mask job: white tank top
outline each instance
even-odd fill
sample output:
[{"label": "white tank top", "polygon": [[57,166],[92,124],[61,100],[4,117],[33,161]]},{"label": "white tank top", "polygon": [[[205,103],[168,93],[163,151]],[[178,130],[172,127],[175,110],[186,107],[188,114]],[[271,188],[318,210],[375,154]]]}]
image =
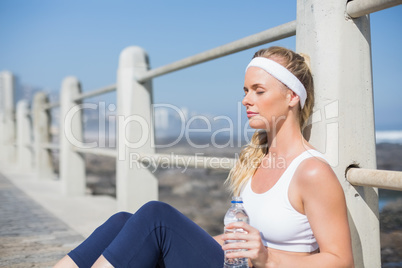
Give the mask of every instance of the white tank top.
[{"label": "white tank top", "polygon": [[296,211],[290,203],[288,196],[288,189],[292,178],[297,168],[302,161],[311,157],[318,157],[326,159],[321,153],[315,150],[308,150],[301,154],[292,161],[280,178],[273,187],[266,192],[261,194],[254,193],[251,188],[251,180],[250,178],[241,193],[245,207],[250,219],[250,225],[259,230],[264,245],[268,247],[286,251],[297,252],[311,252],[317,249],[318,245],[306,216]]}]

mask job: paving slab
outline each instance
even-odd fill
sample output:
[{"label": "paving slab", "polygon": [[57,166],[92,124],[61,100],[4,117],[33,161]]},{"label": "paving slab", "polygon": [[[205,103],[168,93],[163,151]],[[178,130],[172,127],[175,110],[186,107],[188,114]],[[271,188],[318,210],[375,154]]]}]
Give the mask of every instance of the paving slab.
[{"label": "paving slab", "polygon": [[18,188],[2,174],[0,174],[0,267],[16,268],[35,267],[51,267],[61,258],[82,241],[84,237],[57,218]]},{"label": "paving slab", "polygon": [[104,222],[112,215],[117,212],[117,203],[114,197],[106,196],[96,196],[92,195],[76,196],[67,196],[62,193],[62,186],[61,181],[56,178],[52,179],[40,180],[36,179],[33,172],[23,172],[15,168],[5,167],[0,165],[0,172],[16,186],[31,198],[78,233],[87,238],[94,229]]},{"label": "paving slab", "polygon": [[52,267],[56,262],[90,235],[92,231],[118,210],[115,198],[107,196],[93,196],[89,195],[73,197],[69,197],[62,194],[61,183],[57,178],[49,180],[39,180],[34,177],[32,172],[24,172],[14,167],[5,166],[0,164],[0,267],[16,268],[35,267]]}]

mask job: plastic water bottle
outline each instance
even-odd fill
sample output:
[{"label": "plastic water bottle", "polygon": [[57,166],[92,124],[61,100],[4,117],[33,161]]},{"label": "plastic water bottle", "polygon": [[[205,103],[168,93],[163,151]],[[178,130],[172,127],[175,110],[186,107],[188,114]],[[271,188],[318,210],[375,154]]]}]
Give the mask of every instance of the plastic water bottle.
[{"label": "plastic water bottle", "polygon": [[[249,218],[243,205],[242,197],[233,197],[231,202],[231,206],[228,210],[224,218],[224,224],[225,226],[232,222],[243,221],[249,224]],[[226,258],[226,254],[230,252],[239,251],[241,250],[226,250],[225,253],[224,268],[248,268],[248,258]],[[226,229],[226,226],[223,232],[228,233],[244,232],[244,230],[240,228],[241,229]],[[244,240],[226,240],[225,243],[240,242],[244,242]]]}]

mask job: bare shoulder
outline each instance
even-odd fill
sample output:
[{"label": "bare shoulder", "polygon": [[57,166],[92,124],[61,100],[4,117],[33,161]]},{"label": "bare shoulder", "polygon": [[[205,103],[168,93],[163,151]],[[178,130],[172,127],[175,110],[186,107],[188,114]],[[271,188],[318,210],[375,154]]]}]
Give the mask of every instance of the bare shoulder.
[{"label": "bare shoulder", "polygon": [[316,157],[312,157],[303,161],[299,166],[296,171],[294,175],[294,179],[297,187],[303,190],[302,192],[307,192],[321,190],[337,190],[337,189],[341,190],[341,186],[337,177],[332,168],[324,159]]},{"label": "bare shoulder", "polygon": [[301,207],[296,207],[307,216],[312,227],[317,231],[317,223],[321,222],[320,218],[322,217],[333,220],[334,215],[340,218],[345,219],[346,215],[346,202],[344,192],[340,182],[329,164],[322,159],[313,157],[303,161],[297,169],[292,182],[293,183],[292,190],[294,194],[302,205]]}]

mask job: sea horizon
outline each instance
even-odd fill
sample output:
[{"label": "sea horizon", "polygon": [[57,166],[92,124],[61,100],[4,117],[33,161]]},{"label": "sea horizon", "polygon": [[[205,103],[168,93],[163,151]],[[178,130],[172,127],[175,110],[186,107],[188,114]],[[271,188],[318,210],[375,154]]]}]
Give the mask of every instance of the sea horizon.
[{"label": "sea horizon", "polygon": [[383,143],[387,143],[402,144],[402,130],[378,130],[374,133],[376,133],[376,143],[378,144]]},{"label": "sea horizon", "polygon": [[[376,144],[390,143],[391,144],[402,144],[402,129],[400,130],[376,130],[375,133]],[[110,143],[115,144],[114,133],[108,133],[104,136],[101,132],[94,130],[84,131],[84,136],[86,140],[106,140]],[[160,141],[164,142],[169,141],[179,141],[175,144],[181,144],[184,137],[180,138],[176,135],[166,135],[161,131],[155,131],[155,138],[157,142]],[[188,133],[187,138],[193,139],[193,141],[201,141],[205,142],[206,140],[211,139],[212,134],[206,133]],[[214,141],[220,142],[224,141],[228,141],[228,137],[238,142],[239,140],[236,134],[230,137],[223,133],[219,133],[221,134],[214,137]],[[241,140],[242,145],[237,147],[244,145],[245,139]]]}]

